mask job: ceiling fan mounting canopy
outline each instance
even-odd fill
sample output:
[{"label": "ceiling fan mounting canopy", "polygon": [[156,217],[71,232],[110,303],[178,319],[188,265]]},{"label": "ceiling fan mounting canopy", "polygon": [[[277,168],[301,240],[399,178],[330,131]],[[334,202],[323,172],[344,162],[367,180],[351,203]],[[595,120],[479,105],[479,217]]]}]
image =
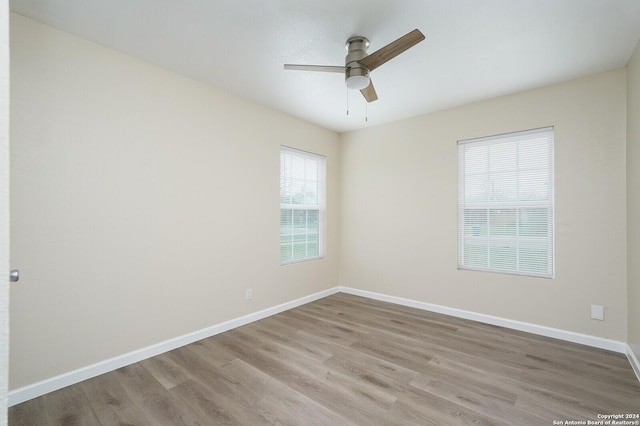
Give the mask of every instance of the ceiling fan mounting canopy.
[{"label": "ceiling fan mounting canopy", "polygon": [[426,38],[417,28],[404,36],[385,46],[368,56],[369,39],[361,36],[352,37],[347,40],[346,45],[347,53],[344,66],[298,65],[285,63],[284,68],[288,70],[296,70],[343,73],[345,77],[345,83],[349,89],[359,90],[368,102],[374,102],[378,97],[370,77],[370,72]]}]

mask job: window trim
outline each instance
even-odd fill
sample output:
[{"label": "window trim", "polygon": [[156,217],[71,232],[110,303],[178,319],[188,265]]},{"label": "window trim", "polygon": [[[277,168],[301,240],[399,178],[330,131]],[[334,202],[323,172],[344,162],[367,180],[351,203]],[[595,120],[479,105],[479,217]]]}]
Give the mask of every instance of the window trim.
[{"label": "window trim", "polygon": [[[280,262],[281,266],[322,259],[326,256],[325,249],[326,245],[326,167],[327,159],[325,155],[290,147],[282,144],[279,151],[280,159],[283,152],[288,152],[295,155],[315,160],[319,160],[318,175],[318,205],[298,204],[287,204],[280,203],[280,213],[284,207],[291,210],[318,210],[318,255],[283,261],[280,255]],[[282,242],[279,243],[282,251]],[[282,164],[280,160],[280,168]],[[280,177],[282,180],[282,173]]]},{"label": "window trim", "polygon": [[[553,125],[534,129],[506,133],[458,141],[458,234],[458,270],[465,270],[497,273],[501,274],[553,279],[555,275],[555,185],[554,160],[555,129]],[[461,155],[461,147],[474,143],[480,143],[486,146],[495,143],[500,143],[507,139],[519,139],[540,133],[550,132],[549,151],[549,199],[545,201],[509,201],[503,202],[489,201],[470,203],[465,203],[465,173],[463,159]],[[466,238],[465,231],[465,210],[474,209],[486,209],[489,216],[491,210],[508,209],[515,209],[516,219],[516,230],[518,230],[519,220],[518,216],[521,210],[527,208],[535,208],[535,206],[549,208],[549,219],[547,225],[550,236],[542,240],[532,237],[523,237],[517,234],[512,237],[505,237],[504,241],[516,249],[516,259],[520,258],[517,250],[523,245],[548,244],[550,251],[549,257],[550,267],[549,273],[544,273],[518,270],[505,270],[496,268],[465,265],[463,257]],[[497,241],[501,238],[494,235],[479,239],[480,246],[490,246],[490,240]],[[481,239],[486,241],[482,244]],[[486,221],[490,220],[488,215]],[[522,170],[518,168],[518,173]]]}]

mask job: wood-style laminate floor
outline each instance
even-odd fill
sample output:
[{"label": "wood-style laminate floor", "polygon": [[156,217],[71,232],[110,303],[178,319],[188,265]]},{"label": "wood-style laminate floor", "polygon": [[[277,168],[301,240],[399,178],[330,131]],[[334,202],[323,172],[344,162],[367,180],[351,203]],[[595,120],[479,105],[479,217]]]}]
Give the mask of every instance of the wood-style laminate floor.
[{"label": "wood-style laminate floor", "polygon": [[267,424],[290,425],[552,425],[554,421],[599,420],[598,415],[640,413],[640,386],[625,355],[507,329],[340,293],[195,343],[14,406],[9,411],[9,425],[258,425]]}]

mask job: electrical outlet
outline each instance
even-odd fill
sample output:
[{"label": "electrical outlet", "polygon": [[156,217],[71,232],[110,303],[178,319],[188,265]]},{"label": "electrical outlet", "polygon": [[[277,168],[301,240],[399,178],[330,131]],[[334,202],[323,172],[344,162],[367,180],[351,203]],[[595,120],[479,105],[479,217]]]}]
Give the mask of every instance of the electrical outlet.
[{"label": "electrical outlet", "polygon": [[247,300],[251,300],[252,298],[252,288],[248,288],[246,291],[246,298]]},{"label": "electrical outlet", "polygon": [[591,318],[594,319],[603,321],[604,319],[604,307],[601,305],[591,305]]}]

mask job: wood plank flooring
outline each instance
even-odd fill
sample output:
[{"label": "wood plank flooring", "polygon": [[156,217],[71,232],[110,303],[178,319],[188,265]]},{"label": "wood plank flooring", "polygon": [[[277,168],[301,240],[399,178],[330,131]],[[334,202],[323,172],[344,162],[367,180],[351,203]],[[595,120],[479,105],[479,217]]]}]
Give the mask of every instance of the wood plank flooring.
[{"label": "wood plank flooring", "polygon": [[489,325],[340,293],[146,360],[9,408],[9,425],[268,425],[552,425],[554,421],[576,420],[599,420],[598,414],[640,414],[640,385],[624,355]]}]

